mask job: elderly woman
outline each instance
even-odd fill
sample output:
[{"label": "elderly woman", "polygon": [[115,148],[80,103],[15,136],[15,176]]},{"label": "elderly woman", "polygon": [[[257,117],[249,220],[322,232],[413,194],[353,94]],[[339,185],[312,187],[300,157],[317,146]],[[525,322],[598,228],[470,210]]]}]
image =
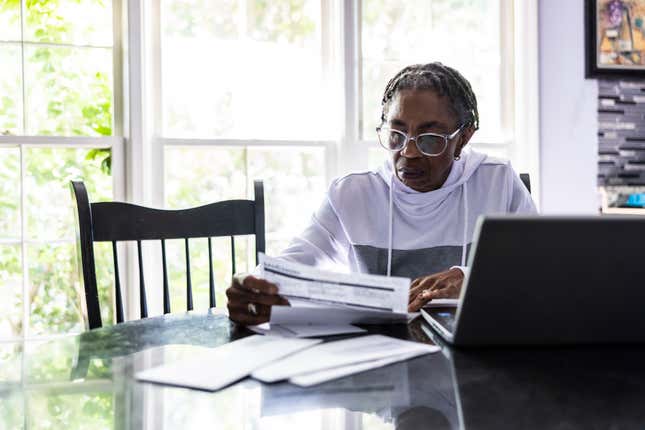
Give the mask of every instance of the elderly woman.
[{"label": "elderly woman", "polygon": [[[409,310],[415,311],[434,298],[458,298],[466,271],[466,257],[476,220],[481,214],[504,213],[535,213],[536,209],[528,192],[508,162],[470,150],[466,146],[479,126],[477,101],[470,84],[459,72],[440,63],[407,66],[389,81],[382,102],[381,124],[377,129],[379,142],[393,156],[377,171],[354,173],[334,180],[310,224],[281,255],[283,259],[316,266],[341,265],[354,272],[402,276],[414,279],[410,288]],[[268,321],[272,305],[288,304],[278,293],[278,286],[249,275],[242,283],[235,280],[227,291],[229,315],[232,320],[249,325]]]}]

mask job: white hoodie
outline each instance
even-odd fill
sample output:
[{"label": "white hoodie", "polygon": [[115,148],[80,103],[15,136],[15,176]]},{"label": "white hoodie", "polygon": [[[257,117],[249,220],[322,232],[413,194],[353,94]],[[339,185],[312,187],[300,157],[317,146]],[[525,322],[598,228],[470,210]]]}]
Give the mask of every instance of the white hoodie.
[{"label": "white hoodie", "polygon": [[339,265],[347,271],[409,277],[413,278],[446,270],[454,266],[464,266],[477,217],[484,214],[517,213],[536,213],[536,209],[529,193],[508,162],[466,149],[459,160],[454,161],[450,174],[441,188],[428,192],[418,192],[403,184],[393,173],[391,160],[375,171],[349,174],[333,181],[322,204],[313,216],[310,225],[281,253],[281,258],[305,264],[339,270]]}]

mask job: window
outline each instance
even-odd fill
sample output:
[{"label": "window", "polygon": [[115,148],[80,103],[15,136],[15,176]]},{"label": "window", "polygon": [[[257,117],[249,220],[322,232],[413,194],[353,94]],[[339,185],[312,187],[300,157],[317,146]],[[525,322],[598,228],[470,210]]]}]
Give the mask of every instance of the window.
[{"label": "window", "polygon": [[[456,67],[472,82],[479,99],[482,126],[472,144],[487,152],[511,158],[522,171],[527,147],[535,143],[536,123],[530,116],[537,92],[531,53],[535,53],[535,14],[526,3],[507,0],[443,0],[402,2],[393,0],[154,0],[147,3],[97,0],[6,0],[0,4],[0,170],[0,338],[34,336],[80,330],[80,282],[74,246],[74,228],[68,179],[83,177],[93,200],[126,198],[141,204],[181,208],[232,198],[253,197],[253,179],[264,179],[267,223],[267,253],[277,254],[301,231],[320,202],[330,180],[341,174],[379,165],[385,155],[376,142],[374,130],[380,118],[380,96],[389,78],[404,65],[437,60]],[[191,245],[195,308],[205,308],[207,300],[206,240]],[[185,285],[183,245],[169,242],[173,309],[184,308]],[[105,322],[110,320],[113,284],[110,250],[97,245],[100,292]],[[230,278],[229,239],[214,240],[218,303],[224,305],[224,289]],[[137,317],[136,264],[125,263],[126,310]],[[238,270],[253,269],[253,240],[237,240]],[[121,8],[127,9],[128,22],[120,26]],[[130,136],[127,148],[119,134]],[[124,63],[130,70],[123,76],[121,70]]]},{"label": "window", "polygon": [[[113,136],[114,94],[112,2],[103,0],[66,0],[32,1],[8,0],[0,3],[0,98],[0,339],[32,337],[83,330],[80,303],[82,290],[75,246],[75,229],[69,179],[84,179],[93,200],[112,199],[114,189],[110,170],[112,149],[122,143]],[[110,249],[97,247],[101,299],[105,303],[111,303]],[[110,319],[111,306],[104,306],[105,318]]]},{"label": "window", "polygon": [[[491,153],[508,157],[513,127],[507,96],[512,89],[503,78],[513,70],[506,26],[514,11],[506,0],[426,1],[365,0],[361,1],[278,0],[269,2],[250,0],[162,0],[160,12],[161,118],[157,150],[163,151],[163,191],[165,206],[173,208],[192,206],[227,198],[252,197],[252,180],[264,179],[267,215],[267,253],[277,254],[302,230],[321,201],[329,180],[344,172],[378,166],[386,155],[377,144],[374,132],[380,118],[380,101],[386,82],[404,65],[439,60],[460,70],[472,83],[479,99],[482,128],[477,134],[475,145]],[[177,267],[174,276],[179,287],[174,301],[183,304],[183,267]],[[230,280],[229,263],[216,268],[220,286]],[[204,269],[202,286],[197,289],[207,303],[207,273]],[[191,258],[206,261],[204,246]],[[220,255],[226,255],[228,242],[220,242]],[[177,245],[178,261],[182,261],[182,247]],[[251,242],[247,242],[245,250],[252,256]],[[247,259],[246,268],[252,268],[254,261]]]},{"label": "window", "polygon": [[[309,215],[318,205],[325,186],[325,168],[328,148],[338,133],[337,117],[334,113],[334,75],[324,39],[321,2],[317,0],[259,2],[245,1],[162,0],[161,5],[161,39],[162,115],[160,144],[164,152],[164,198],[166,206],[172,208],[190,207],[223,199],[253,197],[253,179],[264,180],[267,229],[267,253],[276,254],[304,227]],[[214,240],[215,255],[221,256],[215,264],[218,303],[224,303],[224,289],[230,278],[230,264],[227,259],[229,244],[227,240]],[[172,307],[185,308],[185,277],[183,265],[171,269]],[[197,275],[193,278],[196,307],[208,303],[208,270],[206,264],[194,266]],[[245,256],[237,267],[242,270],[253,268],[253,241],[238,241],[238,252]],[[191,261],[206,261],[207,246],[197,241],[191,251]],[[183,260],[183,246],[178,242],[175,248],[178,263]]]}]

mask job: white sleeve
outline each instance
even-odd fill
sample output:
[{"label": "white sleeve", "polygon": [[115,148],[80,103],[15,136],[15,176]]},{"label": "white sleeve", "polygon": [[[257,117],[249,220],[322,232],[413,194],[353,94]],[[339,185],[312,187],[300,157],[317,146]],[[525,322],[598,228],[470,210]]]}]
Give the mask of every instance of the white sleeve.
[{"label": "white sleeve", "polygon": [[347,265],[347,258],[349,243],[340,221],[327,195],[322,204],[312,217],[310,223],[301,234],[295,237],[279,257],[291,261],[313,266],[342,265]]}]

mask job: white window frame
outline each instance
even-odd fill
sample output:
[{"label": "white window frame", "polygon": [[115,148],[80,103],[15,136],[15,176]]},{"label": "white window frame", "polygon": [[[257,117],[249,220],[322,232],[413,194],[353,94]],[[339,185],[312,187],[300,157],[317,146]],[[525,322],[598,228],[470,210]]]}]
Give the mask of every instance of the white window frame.
[{"label": "white window frame", "polygon": [[[47,243],[73,243],[75,239],[49,240],[29,239],[27,233],[27,220],[25,188],[26,171],[25,154],[29,148],[111,148],[113,193],[115,199],[123,199],[125,187],[124,166],[124,139],[121,135],[121,128],[122,107],[119,94],[123,79],[120,56],[121,37],[120,32],[120,0],[114,0],[113,31],[114,36],[112,49],[113,55],[113,135],[96,137],[68,136],[0,135],[0,149],[11,148],[19,148],[20,164],[20,214],[21,226],[20,237],[13,240],[3,240],[2,245],[20,245],[21,249],[22,281],[22,333],[18,340],[26,341],[34,339],[41,339],[59,338],[61,334],[49,335],[32,335],[30,329],[30,313],[29,304],[27,300],[29,289],[29,264],[27,252],[27,245]],[[67,46],[78,46],[65,43],[48,43],[24,42],[24,25],[22,18],[25,14],[25,0],[21,2],[21,53],[26,45]],[[27,120],[24,72],[25,65],[24,54],[21,54],[21,61],[23,110],[22,114],[23,132]],[[84,299],[80,296],[78,300]]]},{"label": "white window frame", "polygon": [[[200,139],[163,137],[161,133],[162,116],[161,107],[161,57],[160,0],[143,0],[139,2],[128,2],[126,23],[128,39],[124,44],[124,69],[129,80],[124,86],[124,107],[126,176],[125,187],[127,200],[158,207],[164,207],[164,148],[176,146],[223,147],[246,147],[250,148],[271,146],[325,148],[325,177],[327,182],[339,175],[368,168],[368,149],[376,147],[376,140],[360,139],[361,117],[361,0],[321,0],[323,20],[322,31],[340,35],[335,41],[323,34],[323,55],[341,59],[339,63],[330,66],[339,68],[342,79],[340,91],[343,103],[340,114],[341,133],[337,139],[319,141],[208,138]],[[504,149],[514,161],[515,171],[530,173],[534,198],[539,208],[540,203],[538,102],[538,45],[537,0],[500,0],[501,44],[503,63],[501,80],[502,126],[506,134],[493,141],[485,141],[475,135],[472,145],[481,149]],[[127,303],[138,303],[137,288],[129,288],[126,295],[126,313],[130,318],[136,318],[137,307]],[[127,270],[129,285],[137,285],[133,270]],[[128,267],[135,267],[131,256]]]},{"label": "white window frame", "polygon": [[[337,65],[343,78],[339,89],[343,100],[340,119],[341,133],[338,139],[313,141],[305,140],[222,139],[216,138],[193,139],[163,137],[161,133],[161,57],[159,0],[144,0],[142,5],[148,9],[144,17],[147,31],[130,26],[130,31],[139,32],[149,37],[143,52],[147,57],[140,68],[151,70],[145,76],[147,89],[141,97],[154,107],[148,111],[148,124],[143,127],[149,134],[141,137],[149,146],[147,159],[152,161],[147,180],[151,182],[150,187],[128,184],[132,192],[127,194],[162,207],[164,202],[164,148],[171,146],[253,147],[279,146],[294,147],[321,147],[326,149],[326,181],[338,175],[367,168],[367,148],[376,147],[375,139],[361,139],[360,133],[362,117],[361,88],[361,0],[322,0],[323,31],[341,35],[331,46],[323,45],[323,55],[333,56],[337,49],[342,63]],[[472,144],[481,149],[504,149],[515,162],[516,170],[530,173],[536,192],[539,188],[538,111],[538,96],[537,1],[500,0],[502,63],[508,65],[501,70],[502,130],[504,134],[491,140],[484,140],[476,134]],[[136,173],[132,172],[131,179],[135,182],[144,181]],[[323,44],[328,43],[330,38],[323,34]],[[133,83],[138,80],[137,73],[130,77]],[[140,153],[127,155],[141,159]],[[131,166],[141,166],[132,161]]]},{"label": "white window frame", "polygon": [[[342,79],[340,90],[343,102],[340,111],[341,132],[338,139],[313,141],[238,139],[190,139],[161,137],[161,65],[160,0],[127,1],[113,0],[114,16],[114,42],[113,46],[114,68],[114,137],[0,136],[0,148],[19,147],[22,156],[24,149],[35,146],[112,147],[112,170],[114,198],[159,207],[164,206],[164,150],[170,146],[257,147],[271,146],[325,148],[325,177],[327,182],[339,175],[367,168],[368,149],[376,145],[374,140],[360,139],[361,115],[361,2],[357,0],[322,0],[323,32],[341,35],[330,45],[330,38],[323,34],[323,54],[341,59],[341,64],[331,65],[339,68]],[[475,134],[474,146],[484,149],[505,147],[515,162],[516,171],[531,173],[534,197],[540,196],[538,130],[538,50],[537,1],[500,0],[503,27],[501,44],[504,63],[512,62],[513,68],[503,67],[502,86],[502,119],[504,127],[513,131],[505,140],[493,142],[480,141]],[[136,263],[132,252],[128,247],[122,269],[126,280],[125,304],[127,319],[137,318],[138,291],[135,273]],[[22,230],[23,294],[27,291],[29,282],[26,255],[24,200],[22,189],[25,173],[24,164],[21,160],[21,210]],[[28,335],[29,308],[23,299],[23,335]],[[540,197],[535,197],[536,203],[540,204]]]}]

